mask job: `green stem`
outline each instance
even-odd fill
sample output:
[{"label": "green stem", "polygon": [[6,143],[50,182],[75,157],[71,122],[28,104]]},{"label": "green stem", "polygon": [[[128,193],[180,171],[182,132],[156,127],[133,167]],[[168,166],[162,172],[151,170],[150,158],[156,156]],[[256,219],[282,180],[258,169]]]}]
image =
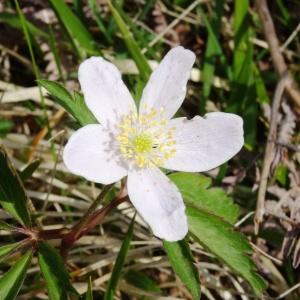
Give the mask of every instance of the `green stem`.
[{"label": "green stem", "polygon": [[[108,192],[110,191],[114,184],[106,185],[101,192],[86,212],[82,218],[71,230],[71,231],[62,238],[61,247],[61,253],[64,259],[66,259],[69,250],[73,245],[81,236],[87,232],[85,228],[93,228],[96,224],[91,227],[89,224],[92,223],[94,224],[93,217],[96,213],[95,211]],[[97,211],[105,210],[105,214],[103,214],[103,217],[99,219],[99,221],[103,218],[109,210],[115,206],[111,203],[117,202],[118,198],[113,199],[108,205]]]},{"label": "green stem", "polygon": [[102,201],[106,195],[111,189],[113,187],[113,183],[109,185],[105,186],[101,192],[89,208],[79,222],[75,225],[71,231],[72,232],[78,232],[83,228],[84,228],[88,221],[90,216],[92,215]]}]

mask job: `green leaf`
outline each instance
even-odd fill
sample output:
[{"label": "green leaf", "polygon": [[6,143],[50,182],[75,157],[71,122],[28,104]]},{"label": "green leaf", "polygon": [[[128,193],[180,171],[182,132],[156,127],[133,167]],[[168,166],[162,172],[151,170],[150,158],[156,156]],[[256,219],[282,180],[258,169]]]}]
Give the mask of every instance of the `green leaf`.
[{"label": "green leaf", "polygon": [[142,53],[139,47],[132,34],[128,28],[126,24],[117,10],[111,3],[112,2],[108,1],[108,4],[113,17],[120,30],[128,50],[134,60],[141,75],[145,82],[146,81],[147,81],[152,71],[150,66],[144,55]]},{"label": "green leaf", "polygon": [[6,223],[7,222],[5,222],[1,220],[0,221],[0,230],[14,231],[18,228],[16,227],[11,225]]},{"label": "green leaf", "polygon": [[38,83],[48,91],[53,97],[55,102],[59,104],[64,108],[83,126],[89,124],[94,124],[98,123],[95,117],[90,111],[86,105],[83,98],[84,97],[77,93],[74,94],[74,97],[60,84],[54,81],[46,80],[38,80]]},{"label": "green leaf", "polygon": [[233,24],[234,34],[233,72],[231,87],[231,94],[226,111],[239,114],[243,117],[244,121],[245,142],[249,149],[253,149],[256,142],[256,129],[258,114],[258,106],[256,100],[257,97],[256,92],[256,88],[254,78],[253,44],[251,40],[254,36],[254,32],[251,26],[251,22],[249,12],[249,0],[242,1],[234,0],[234,20]]},{"label": "green leaf", "polygon": [[260,104],[266,103],[270,103],[270,100],[267,89],[265,85],[265,83],[261,75],[261,73],[258,67],[254,64],[253,65],[253,71],[255,79],[255,83],[256,93],[258,97],[258,100]]},{"label": "green leaf", "polygon": [[205,53],[204,57],[202,74],[203,88],[202,97],[200,101],[201,113],[205,113],[205,104],[210,94],[211,89],[213,81],[217,59],[219,59],[222,64],[227,66],[226,60],[219,42],[219,37],[222,14],[223,14],[224,0],[219,0],[221,1],[216,1],[214,9],[212,8],[210,21],[207,16],[202,10],[200,6],[199,7],[200,15],[203,20],[208,32],[208,36],[207,40]]},{"label": "green leaf", "polygon": [[234,0],[234,20],[233,24],[235,45],[234,48],[233,75],[237,80],[243,66],[243,65],[249,54],[248,50],[251,49],[251,54],[253,48],[252,44],[250,40],[251,34],[252,32],[250,26],[250,17],[248,12],[249,8],[249,0],[242,1]]},{"label": "green leaf", "polygon": [[136,287],[145,291],[154,292],[161,292],[161,290],[157,284],[149,277],[143,273],[138,271],[133,270],[129,270],[124,276],[125,280],[130,284]]},{"label": "green leaf", "polygon": [[14,127],[14,123],[10,120],[4,119],[0,119],[0,137],[5,135],[10,132],[10,130]]},{"label": "green leaf", "polygon": [[176,185],[182,193],[184,200],[186,204],[211,213],[222,218],[231,224],[235,223],[239,215],[239,209],[238,205],[234,204],[233,200],[227,195],[223,189],[219,188],[208,188],[211,184],[211,179],[201,174],[178,172],[176,173],[172,173],[169,177]]},{"label": "green leaf", "polygon": [[88,0],[88,3],[89,7],[93,14],[96,22],[98,26],[100,31],[104,36],[108,44],[113,44],[113,41],[109,31],[106,25],[103,21],[102,18],[100,10],[95,0]]},{"label": "green leaf", "polygon": [[0,299],[3,300],[11,300],[15,299],[18,294],[21,287],[25,278],[27,269],[31,261],[32,256],[32,252],[28,251],[18,260],[2,278],[0,278]]},{"label": "green leaf", "polygon": [[61,257],[56,250],[46,243],[41,241],[38,246],[38,252],[39,250],[38,258],[41,271],[45,279],[48,290],[50,300],[63,300],[68,299],[68,295],[71,294],[77,295],[76,291],[73,287],[70,281],[68,272],[65,268],[64,262]]},{"label": "green leaf", "polygon": [[27,207],[28,199],[27,195],[24,188],[23,184],[18,174],[9,160],[7,155],[4,149],[0,147],[0,203],[5,210],[12,216],[16,219],[23,225],[29,227],[31,226],[30,215]]},{"label": "green leaf", "polygon": [[31,177],[34,172],[36,171],[39,166],[41,162],[41,160],[40,159],[36,159],[26,166],[26,168],[19,173],[20,177],[22,180],[24,182]]},{"label": "green leaf", "polygon": [[88,285],[88,289],[84,297],[84,300],[93,300],[93,296],[92,285],[92,281],[90,276],[89,278]]},{"label": "green leaf", "polygon": [[276,180],[283,186],[285,186],[287,182],[288,176],[288,169],[285,165],[281,164],[278,164],[276,167],[274,177],[275,175]]},{"label": "green leaf", "polygon": [[218,217],[193,207],[187,207],[186,211],[188,219],[190,233],[193,235],[198,242],[224,262],[232,269],[248,281],[257,295],[261,294],[266,287],[264,280],[256,273],[256,267],[254,263],[248,255],[251,253],[251,248],[245,236],[237,232],[235,232],[232,226]]},{"label": "green leaf", "polygon": [[78,113],[81,112],[80,121],[81,119],[80,123],[85,125],[90,124],[97,124],[98,122],[94,115],[92,113],[86,105],[83,95],[77,92],[74,92],[74,96],[73,96],[75,108]]},{"label": "green leaf", "polygon": [[179,277],[182,281],[187,287],[191,293],[194,299],[196,300],[200,299],[201,295],[199,276],[198,271],[193,262],[193,257],[188,244],[185,240],[182,240],[177,242],[171,242],[163,241],[163,246],[167,253],[170,262],[174,270]]},{"label": "green leaf", "polygon": [[5,257],[11,252],[16,249],[20,246],[20,242],[17,243],[16,243],[5,245],[0,247],[0,260],[1,262],[1,258],[2,260],[4,256]]},{"label": "green leaf", "polygon": [[104,298],[104,300],[113,300],[119,279],[121,276],[122,269],[124,265],[127,253],[129,249],[131,240],[132,239],[134,224],[135,216],[134,216],[128,229],[128,231],[125,237],[116,260],[114,267],[112,271],[111,277],[109,282],[107,288]]},{"label": "green leaf", "polygon": [[[22,30],[22,24],[18,15],[18,14],[6,12],[2,12],[1,14],[0,12],[0,22],[3,22],[16,29]],[[42,30],[37,27],[33,24],[27,20],[25,20],[28,30],[32,36],[37,36],[41,37],[48,38],[48,34]]]},{"label": "green leaf", "polygon": [[[285,6],[286,5],[287,5],[286,1],[283,2],[282,0],[276,0],[276,3],[282,16],[281,20],[284,24],[286,26],[291,25],[291,17],[289,11]],[[292,13],[292,10],[291,11]]]},{"label": "green leaf", "polygon": [[[81,51],[84,50],[89,54],[97,54],[97,50],[95,46],[95,42],[93,38],[89,32],[85,27],[77,16],[73,14],[73,13],[68,6],[63,0],[49,0],[49,1],[62,25],[63,25],[68,35],[71,42],[76,48],[79,51],[81,58],[87,55]],[[74,44],[73,39],[78,43],[79,47]]]}]

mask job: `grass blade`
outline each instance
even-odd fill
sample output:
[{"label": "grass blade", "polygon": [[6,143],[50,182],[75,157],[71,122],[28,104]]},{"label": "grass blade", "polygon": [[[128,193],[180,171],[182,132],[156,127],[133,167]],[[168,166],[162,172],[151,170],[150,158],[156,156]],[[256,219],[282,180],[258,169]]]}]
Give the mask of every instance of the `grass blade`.
[{"label": "grass blade", "polygon": [[145,82],[146,81],[147,81],[152,71],[150,66],[147,61],[145,57],[142,53],[139,47],[132,34],[128,28],[126,24],[117,10],[111,3],[110,1],[108,2],[110,10],[115,21],[119,28],[123,38],[128,50],[135,62],[141,75]]},{"label": "grass blade", "polygon": [[207,44],[204,57],[203,69],[202,73],[203,87],[202,97],[200,103],[200,112],[203,113],[205,112],[205,104],[210,94],[210,91],[212,86],[216,63],[217,58],[222,58],[221,61],[225,58],[220,44],[219,43],[218,39],[220,31],[221,19],[223,12],[224,0],[216,1],[216,6],[212,13],[210,22],[200,8],[200,12],[208,31],[208,35]]},{"label": "grass blade", "polygon": [[256,101],[256,91],[253,70],[253,44],[250,39],[253,35],[253,31],[250,24],[249,7],[249,0],[241,1],[235,0],[234,21],[234,42],[235,44],[233,60],[233,72],[231,85],[232,93],[227,108],[227,112],[237,113],[243,117],[244,121],[245,142],[249,149],[253,149],[256,142],[256,127],[258,115],[258,105]]},{"label": "grass blade", "polygon": [[104,298],[104,300],[113,300],[119,279],[121,276],[122,269],[124,265],[127,253],[129,249],[131,240],[132,238],[134,225],[135,215],[132,220],[125,238],[123,242],[117,258],[112,272],[110,280],[108,284],[106,292]]},{"label": "grass blade", "polygon": [[107,29],[103,21],[99,11],[96,3],[95,0],[88,0],[88,4],[90,8],[94,15],[95,19],[96,22],[101,32],[104,36],[108,44],[112,44],[113,42],[112,38]]},{"label": "grass blade", "polygon": [[[1,12],[0,15],[0,22],[3,22],[9,25],[14,28],[21,30],[22,30],[22,24],[18,15],[14,13],[5,12]],[[32,37],[37,36],[41,37],[49,39],[48,38],[48,34],[43,31],[27,20],[25,20],[26,26],[31,36]]]},{"label": "grass blade", "polygon": [[[15,3],[18,15],[19,16],[23,31],[25,38],[29,51],[32,64],[34,73],[37,80],[40,78],[40,72],[38,67],[36,61],[31,41],[29,32],[27,27],[27,23],[25,18],[21,10],[19,5],[18,0],[15,0]],[[47,114],[46,110],[44,97],[42,92],[40,86],[38,86],[39,90],[39,93],[43,110],[43,112],[44,120],[49,130],[49,126]]]},{"label": "grass blade", "polygon": [[89,32],[85,27],[80,20],[71,10],[66,3],[62,0],[49,0],[49,1],[53,8],[57,16],[67,33],[71,42],[74,45],[73,39],[77,42],[79,47],[75,46],[80,56],[80,58],[84,58],[87,54],[99,54],[99,51],[97,51],[95,42],[93,38]]},{"label": "grass blade", "polygon": [[84,300],[93,300],[93,295],[92,286],[92,282],[91,277],[89,277],[88,284],[88,289],[85,295]]},{"label": "grass blade", "polygon": [[160,293],[161,291],[161,289],[159,287],[150,277],[143,273],[139,271],[136,271],[132,269],[133,270],[129,270],[124,276],[125,280],[130,284],[136,287],[145,291],[147,291],[155,293]]}]

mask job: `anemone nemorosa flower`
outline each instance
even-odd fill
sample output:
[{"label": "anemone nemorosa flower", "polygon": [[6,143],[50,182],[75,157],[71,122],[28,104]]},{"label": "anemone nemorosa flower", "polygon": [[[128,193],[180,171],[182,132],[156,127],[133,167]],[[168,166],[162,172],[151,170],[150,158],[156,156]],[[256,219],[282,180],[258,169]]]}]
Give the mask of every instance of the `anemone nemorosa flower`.
[{"label": "anemone nemorosa flower", "polygon": [[71,137],[65,147],[63,155],[64,162],[70,171],[87,179],[98,183],[109,184],[118,181],[127,175],[127,187],[129,198],[139,213],[150,226],[153,232],[157,237],[170,241],[176,241],[182,239],[187,233],[188,227],[184,204],[180,193],[177,188],[159,168],[190,172],[206,171],[221,165],[237,153],[243,145],[243,120],[238,116],[233,114],[217,112],[209,113],[203,117],[197,116],[190,120],[183,117],[171,119],[183,102],[186,92],[186,86],[195,57],[194,53],[181,47],[176,47],[169,51],[152,74],[143,92],[139,108],[137,108],[131,95],[122,80],[120,72],[113,64],[100,57],[92,57],[84,61],[79,68],[79,79],[87,106],[95,116],[100,124],[87,125],[75,132]]}]

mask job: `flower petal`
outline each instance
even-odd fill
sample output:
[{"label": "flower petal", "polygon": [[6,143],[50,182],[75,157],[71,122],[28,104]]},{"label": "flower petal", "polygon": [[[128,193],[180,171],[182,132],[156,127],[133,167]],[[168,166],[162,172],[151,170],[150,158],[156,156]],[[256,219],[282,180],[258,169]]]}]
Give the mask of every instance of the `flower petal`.
[{"label": "flower petal", "polygon": [[127,175],[127,169],[114,150],[113,139],[108,131],[100,124],[91,124],[83,127],[76,131],[71,137],[65,147],[63,155],[63,160],[70,171],[75,174],[82,176],[91,181],[104,184],[109,184],[117,181]]},{"label": "flower petal", "polygon": [[185,207],[180,193],[175,185],[168,179],[166,175],[157,168],[151,168],[147,169],[141,169],[129,172],[127,182],[128,194],[131,201],[139,213],[150,226],[153,232],[158,237],[170,241],[175,241],[183,239],[188,230],[187,219],[185,213]]},{"label": "flower petal", "polygon": [[159,111],[163,108],[164,118],[171,118],[180,107],[185,97],[186,91],[186,86],[192,66],[195,60],[195,54],[191,51],[179,46],[170,50],[163,59],[157,68],[152,74],[143,92],[140,107],[140,113],[145,114],[153,108]]},{"label": "flower petal", "polygon": [[88,107],[100,123],[104,126],[108,124],[107,122],[114,124],[119,120],[120,116],[126,115],[131,111],[136,112],[136,107],[134,101],[127,88],[122,80],[119,70],[111,63],[100,57],[91,57],[83,62],[80,66],[78,74],[81,87],[84,95],[85,101]]},{"label": "flower petal", "polygon": [[169,126],[175,128],[174,136],[176,153],[174,157],[169,159],[164,163],[163,167],[169,169],[181,171],[192,172],[208,171],[222,164],[238,153],[244,144],[243,131],[243,122],[242,118],[234,114],[216,112],[206,114],[203,118],[198,116],[190,120],[183,118],[177,118],[170,121]]}]

